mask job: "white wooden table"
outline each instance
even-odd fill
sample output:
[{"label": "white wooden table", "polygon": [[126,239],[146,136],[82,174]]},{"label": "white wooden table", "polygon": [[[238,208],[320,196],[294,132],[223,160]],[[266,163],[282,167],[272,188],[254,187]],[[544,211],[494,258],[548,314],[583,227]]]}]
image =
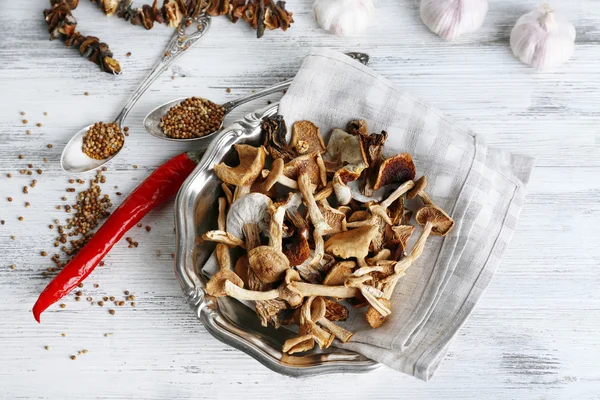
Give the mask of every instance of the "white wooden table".
[{"label": "white wooden table", "polygon": [[[519,226],[503,262],[482,301],[461,332],[433,382],[425,383],[385,368],[367,375],[338,375],[299,380],[276,375],[247,356],[216,341],[200,325],[183,300],[173,273],[171,254],[174,247],[172,204],[150,213],[144,221],[153,231],[135,228],[130,235],[141,244],[134,250],[120,242],[85,284],[83,297],[118,296],[128,289],[137,296],[137,307],[118,307],[116,315],[68,295],[65,310],[54,305],[38,326],[29,312],[39,292],[47,283],[40,273],[53,263],[39,252],[53,252],[54,233],[47,226],[57,217],[65,218],[64,211],[56,211],[70,179],[59,167],[59,154],[72,133],[95,120],[111,120],[161,52],[171,33],[162,26],[146,31],[115,18],[107,18],[84,0],[75,12],[82,32],[98,36],[110,45],[125,72],[117,78],[104,73],[58,41],[50,42],[41,13],[47,2],[3,1],[0,23],[0,218],[7,222],[0,227],[0,398],[173,399],[179,398],[268,399],[339,398],[508,399],[598,399],[600,395],[600,148],[600,11],[596,0],[555,0],[553,5],[577,26],[577,52],[569,63],[552,73],[537,74],[513,58],[507,43],[510,29],[519,16],[538,4],[537,0],[492,0],[486,24],[480,31],[454,43],[444,43],[420,24],[417,0],[379,1],[376,24],[361,38],[338,38],[318,29],[312,17],[311,0],[289,0],[296,22],[287,33],[269,32],[259,41],[242,21],[234,26],[225,18],[216,18],[208,35],[152,86],[127,119],[131,134],[121,155],[110,164],[104,189],[117,202],[116,190],[128,194],[148,173],[170,157],[192,146],[162,141],[144,133],[140,121],[151,107],[176,97],[200,95],[221,103],[293,76],[311,46],[369,52],[374,69],[461,122],[467,122],[491,144],[538,157]],[[44,171],[41,176],[23,176],[17,172],[31,163]],[[264,98],[237,111],[230,120],[267,103]],[[39,182],[26,196],[21,189],[34,178]],[[90,351],[73,362],[69,356],[84,348]],[[19,111],[25,111],[29,123],[24,127]]]}]

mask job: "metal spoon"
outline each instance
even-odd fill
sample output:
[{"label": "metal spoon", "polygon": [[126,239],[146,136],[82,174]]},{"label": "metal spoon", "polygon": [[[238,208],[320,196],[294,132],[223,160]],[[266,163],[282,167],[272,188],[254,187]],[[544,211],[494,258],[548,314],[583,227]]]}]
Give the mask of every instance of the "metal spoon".
[{"label": "metal spoon", "polygon": [[[292,78],[262,90],[223,104],[222,105],[225,111],[221,124],[218,129],[213,132],[201,137],[179,139],[170,137],[165,134],[159,125],[162,119],[172,107],[178,105],[188,98],[181,98],[170,101],[159,106],[150,111],[143,121],[143,124],[147,132],[158,138],[175,141],[199,141],[201,146],[207,147],[214,136],[222,127],[224,118],[234,109],[240,105],[264,96],[281,91],[289,87],[292,82]],[[357,60],[363,64],[367,65],[369,61],[369,56],[364,53],[352,52],[354,53],[345,53],[350,57]]]},{"label": "metal spoon", "polygon": [[[114,121],[122,132],[123,123],[129,112],[142,95],[161,74],[177,59],[203,36],[208,30],[210,26],[210,16],[203,13],[194,18],[187,18],[183,20],[180,25],[171,38],[163,54],[154,67],[130,97],[123,108]],[[66,172],[75,173],[85,172],[97,169],[116,156],[120,150],[108,158],[101,160],[96,160],[89,157],[82,151],[83,137],[92,125],[89,125],[77,132],[67,144],[64,149],[61,156],[61,166]],[[185,33],[188,26],[194,22],[198,23],[198,29],[189,35]]]}]

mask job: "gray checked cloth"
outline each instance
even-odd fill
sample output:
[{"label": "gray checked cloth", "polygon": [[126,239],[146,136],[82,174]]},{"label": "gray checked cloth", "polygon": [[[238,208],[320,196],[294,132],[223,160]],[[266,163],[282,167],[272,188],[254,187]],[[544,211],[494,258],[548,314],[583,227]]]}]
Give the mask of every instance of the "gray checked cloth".
[{"label": "gray checked cloth", "polygon": [[417,168],[417,176],[426,175],[429,183],[428,192],[435,202],[449,213],[456,221],[455,228],[445,237],[431,236],[422,257],[409,268],[405,277],[400,280],[391,299],[393,312],[388,321],[378,329],[369,329],[362,312],[353,312],[344,326],[356,333],[350,342],[338,346],[353,350],[395,369],[425,380],[431,379],[445,356],[453,339],[470,314],[489,283],[508,246],[524,201],[525,187],[533,167],[532,158],[506,152],[487,146],[482,137],[452,121],[434,108],[416,99],[370,69],[340,53],[315,49],[305,60],[293,82],[280,104],[280,112],[290,127],[295,121],[307,119],[319,126],[326,140],[333,127],[345,128],[351,119],[366,119],[371,132],[388,131],[385,156],[406,152],[411,154]]}]

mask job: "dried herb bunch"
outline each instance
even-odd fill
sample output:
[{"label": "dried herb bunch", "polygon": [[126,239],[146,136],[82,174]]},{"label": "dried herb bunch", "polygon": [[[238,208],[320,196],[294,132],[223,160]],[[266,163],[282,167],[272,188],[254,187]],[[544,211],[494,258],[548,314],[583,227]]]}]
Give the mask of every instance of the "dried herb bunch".
[{"label": "dried herb bunch", "polygon": [[121,71],[118,61],[113,58],[113,54],[106,43],[101,42],[97,37],[91,36],[86,36],[76,31],[77,23],[76,19],[72,16],[72,10],[76,8],[78,4],[78,0],[50,0],[51,8],[44,10],[44,16],[47,23],[51,40],[58,39],[62,39],[66,46],[78,48],[81,55],[91,61],[100,66],[102,71],[115,74],[119,74]]},{"label": "dried herb bunch", "polygon": [[[385,158],[383,150],[388,134],[370,133],[365,120],[350,121],[346,130],[335,128],[326,144],[322,137],[320,128],[310,121],[298,121],[293,124],[290,144],[285,140],[287,128],[281,115],[263,119],[264,146],[255,147],[247,144],[233,145],[240,163],[235,167],[221,162],[212,168],[222,183],[223,196],[218,201],[217,229],[205,233],[201,239],[217,243],[211,269],[218,270],[207,283],[206,292],[213,297],[227,296],[241,300],[255,302],[255,310],[263,326],[272,325],[276,328],[294,323],[299,327],[297,336],[285,341],[282,351],[291,354],[309,351],[316,346],[327,348],[335,338],[347,342],[354,333],[335,323],[348,318],[349,310],[342,300],[354,308],[363,308],[364,318],[373,329],[382,326],[392,313],[392,296],[397,283],[426,250],[426,244],[432,235],[445,236],[453,227],[455,221],[426,193],[427,181],[424,175],[415,181],[416,168],[409,153],[401,153]],[[416,242],[408,244],[417,224],[422,227]],[[405,208],[405,199],[417,198],[416,209]],[[416,224],[409,222],[414,213]]]},{"label": "dried herb bunch", "polygon": [[89,0],[94,3],[107,15],[115,14],[119,17],[129,21],[134,25],[142,26],[147,30],[153,28],[154,22],[165,23],[171,27],[178,27],[182,20],[186,18],[196,18],[204,9],[209,16],[227,15],[234,24],[240,18],[247,22],[256,30],[258,39],[263,36],[265,29],[273,30],[278,29],[287,30],[293,22],[292,13],[285,10],[285,1],[261,0],[164,0],[162,7],[158,8],[158,0],[154,0],[151,6],[146,4],[139,8],[132,7],[133,0]]}]

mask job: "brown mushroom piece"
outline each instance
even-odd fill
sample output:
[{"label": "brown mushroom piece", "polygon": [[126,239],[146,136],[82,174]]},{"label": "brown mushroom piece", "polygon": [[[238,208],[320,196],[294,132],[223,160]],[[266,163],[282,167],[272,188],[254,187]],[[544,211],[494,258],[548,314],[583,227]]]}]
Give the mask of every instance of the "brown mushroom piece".
[{"label": "brown mushroom piece", "polygon": [[372,307],[382,315],[385,316],[389,316],[391,312],[390,308],[385,305],[385,304],[378,299],[384,297],[384,293],[380,290],[374,287],[375,286],[366,285],[365,282],[373,280],[373,277],[369,275],[363,275],[358,277],[351,277],[346,280],[345,285],[346,287],[359,289],[361,293],[367,301],[371,307]]},{"label": "brown mushroom piece", "polygon": [[270,221],[269,238],[269,246],[276,248],[278,251],[282,251],[282,246],[283,228],[284,220],[287,210],[292,208],[297,209],[302,203],[302,198],[299,192],[289,193],[287,198],[282,201],[274,203],[269,209],[271,222]]},{"label": "brown mushroom piece", "polygon": [[261,124],[262,132],[265,138],[264,142],[264,146],[272,157],[275,159],[280,158],[287,162],[288,162],[295,158],[297,155],[293,149],[288,145],[286,140],[287,132],[287,128],[283,116],[279,115],[269,117],[265,117]]},{"label": "brown mushroom piece", "polygon": [[406,250],[408,242],[414,231],[415,227],[411,225],[400,225],[391,227],[393,234],[393,241],[397,246],[397,250],[393,258],[397,260],[402,256],[406,256]]},{"label": "brown mushroom piece", "polygon": [[244,284],[240,277],[236,275],[233,271],[226,269],[222,269],[217,272],[208,282],[206,286],[206,292],[210,295],[216,297],[222,297],[228,295],[228,294],[225,288],[226,283],[230,284],[237,287],[242,288]]},{"label": "brown mushroom piece", "polygon": [[346,279],[352,275],[353,271],[356,267],[356,261],[340,261],[335,264],[330,270],[321,284],[332,286],[344,285]]},{"label": "brown mushroom piece", "polygon": [[258,246],[248,251],[248,258],[249,266],[260,280],[265,283],[273,283],[282,279],[285,272],[289,267],[289,261],[285,255],[279,250],[273,247],[267,246]]},{"label": "brown mushroom piece", "polygon": [[334,193],[333,189],[332,182],[330,182],[318,192],[314,195],[315,199],[317,202],[326,199]]},{"label": "brown mushroom piece", "polygon": [[388,158],[381,163],[373,188],[375,191],[386,185],[397,183],[401,184],[408,181],[412,181],[415,177],[416,169],[411,156],[407,153],[400,153],[392,157]]},{"label": "brown mushroom piece", "polygon": [[327,304],[323,297],[315,297],[312,302],[311,311],[311,317],[313,321],[322,326],[328,331],[332,333],[333,335],[344,343],[350,340],[353,335],[353,333],[337,325],[331,321],[326,317],[327,309]]},{"label": "brown mushroom piece", "polygon": [[312,319],[313,315],[312,307],[314,296],[308,298],[302,306],[299,316],[299,324],[300,328],[297,336],[286,341],[283,346],[282,351],[291,354],[312,350],[316,341],[320,348],[326,348],[330,346],[334,339],[334,335],[320,328]]},{"label": "brown mushroom piece", "polygon": [[327,173],[321,154],[317,153],[312,153],[297,157],[285,164],[283,171],[283,178],[280,178],[279,183],[291,187],[284,178],[289,178],[292,181],[297,181],[301,172],[307,174],[314,192],[314,188],[324,187],[327,183]]},{"label": "brown mushroom piece", "polygon": [[265,169],[261,172],[261,176],[263,180],[258,188],[257,186],[257,191],[270,191],[277,182],[284,186],[293,189],[297,189],[298,187],[296,181],[284,175],[284,161],[281,157],[273,161],[270,171]]},{"label": "brown mushroom piece", "polygon": [[295,122],[292,127],[292,136],[290,146],[298,151],[298,147],[302,148],[303,154],[310,153],[324,153],[326,149],[320,130],[314,123],[305,120]]},{"label": "brown mushroom piece", "polygon": [[[316,248],[315,253],[319,252],[322,257],[322,252],[320,252],[323,240],[322,235],[331,228],[325,220],[314,198],[310,184],[310,179],[305,167],[299,166],[298,185],[306,206],[308,210],[308,214],[311,222],[314,228],[313,237],[315,240],[315,244]],[[319,255],[310,262],[314,265],[319,262],[321,257]]]},{"label": "brown mushroom piece", "polygon": [[326,200],[322,200],[317,204],[325,220],[330,227],[330,229],[322,233],[325,235],[329,235],[344,231],[346,231],[346,215],[336,209],[331,207]]},{"label": "brown mushroom piece", "polygon": [[225,183],[236,186],[233,200],[234,202],[250,192],[252,184],[261,172],[264,166],[266,154],[264,147],[258,147],[242,144],[236,144],[234,147],[238,153],[239,165],[235,167],[231,167],[223,163],[218,164],[213,167],[215,174]]},{"label": "brown mushroom piece", "polygon": [[333,190],[340,205],[346,205],[350,202],[352,194],[350,189],[346,184],[359,178],[363,170],[369,166],[360,148],[359,138],[348,133],[340,129],[336,128],[332,132],[327,145],[327,150],[323,157],[327,170],[335,172],[332,183]]},{"label": "brown mushroom piece", "polygon": [[295,232],[293,236],[284,240],[282,246],[282,250],[290,262],[290,266],[298,266],[305,262],[310,256],[311,252],[308,241],[309,228],[307,223],[295,207],[286,210],[286,216],[295,228]]},{"label": "brown mushroom piece", "polygon": [[363,182],[362,193],[366,196],[372,196],[374,189],[373,190],[380,166],[384,158],[383,153],[384,146],[388,136],[387,132],[383,131],[379,134],[373,133],[369,135],[366,132],[366,125],[364,130],[359,130],[360,147],[369,166],[363,173]]},{"label": "brown mushroom piece", "polygon": [[371,226],[367,225],[354,229],[338,233],[330,237],[325,243],[325,251],[343,259],[356,258],[359,266],[366,266],[365,258],[369,252],[369,246],[375,235],[378,234],[378,230],[376,226]]},{"label": "brown mushroom piece", "polygon": [[202,239],[208,241],[225,244],[230,247],[238,247],[245,248],[244,241],[235,236],[228,232],[217,230],[208,231],[202,235]]},{"label": "brown mushroom piece", "polygon": [[[417,241],[411,250],[410,254],[395,265],[395,270],[393,274],[382,280],[384,287],[383,291],[385,299],[389,300],[398,281],[405,275],[405,271],[420,257],[423,252],[427,240],[431,233],[436,235],[445,236],[452,228],[455,222],[442,210],[434,205],[429,205],[420,209],[417,213],[417,221],[424,227]],[[380,321],[371,314],[369,317],[372,321],[382,323],[386,320]],[[376,310],[383,317],[387,316],[379,310]]]},{"label": "brown mushroom piece", "polygon": [[329,320],[334,322],[347,320],[349,313],[348,309],[343,305],[331,299],[325,297],[321,297],[324,301],[326,306],[326,310],[325,317]]}]

